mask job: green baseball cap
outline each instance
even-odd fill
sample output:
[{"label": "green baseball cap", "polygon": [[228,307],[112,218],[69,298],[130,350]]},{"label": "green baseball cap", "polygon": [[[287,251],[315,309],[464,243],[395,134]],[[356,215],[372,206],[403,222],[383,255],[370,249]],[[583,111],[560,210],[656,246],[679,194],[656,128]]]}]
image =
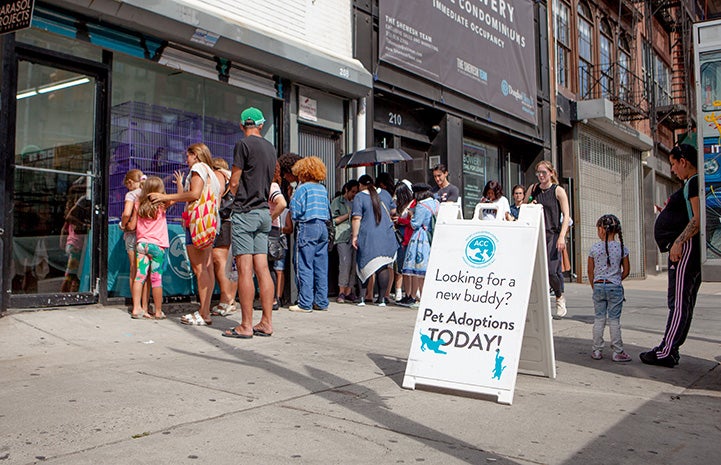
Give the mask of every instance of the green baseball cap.
[{"label": "green baseball cap", "polygon": [[265,121],[263,114],[260,110],[254,107],[249,107],[242,112],[240,118],[242,126],[258,126],[262,125]]}]

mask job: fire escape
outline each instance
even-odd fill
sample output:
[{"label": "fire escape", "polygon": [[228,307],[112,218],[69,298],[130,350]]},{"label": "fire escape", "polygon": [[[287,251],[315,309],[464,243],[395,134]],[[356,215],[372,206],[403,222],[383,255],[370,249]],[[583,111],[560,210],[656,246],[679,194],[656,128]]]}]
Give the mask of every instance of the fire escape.
[{"label": "fire escape", "polygon": [[648,119],[650,111],[647,86],[645,80],[633,71],[637,69],[635,65],[635,53],[638,27],[644,16],[637,6],[637,2],[646,0],[618,0],[618,20],[615,25],[615,34],[618,49],[626,48],[628,59],[624,60],[620,59],[620,53],[616,61],[611,63],[587,64],[579,70],[581,85],[581,100],[604,98],[614,103],[614,117],[617,121],[626,122]]},{"label": "fire escape", "polygon": [[651,36],[654,17],[669,35],[670,39],[671,72],[670,79],[670,92],[657,84],[666,76],[659,76],[651,55],[652,45],[648,42],[644,48],[646,55],[647,73],[651,73],[649,81],[649,97],[652,110],[650,117],[651,129],[655,137],[659,125],[664,125],[674,131],[688,131],[695,126],[695,106],[693,78],[693,66],[692,31],[693,17],[690,4],[693,1],[683,0],[645,0],[645,16],[647,36]]}]

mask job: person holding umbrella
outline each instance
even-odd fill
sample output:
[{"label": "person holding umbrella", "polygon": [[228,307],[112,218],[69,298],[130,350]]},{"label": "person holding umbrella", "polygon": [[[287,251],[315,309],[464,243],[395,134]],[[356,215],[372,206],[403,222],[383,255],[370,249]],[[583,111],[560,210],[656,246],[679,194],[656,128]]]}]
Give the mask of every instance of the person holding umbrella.
[{"label": "person holding umbrella", "polygon": [[[358,276],[361,282],[361,300],[358,305],[365,306],[365,295],[368,282],[371,276],[375,275],[377,280],[379,289],[387,289],[390,277],[390,268],[387,266],[395,261],[398,246],[393,228],[392,215],[395,210],[395,205],[389,193],[382,189],[376,189],[372,177],[364,175],[358,179],[360,190],[353,200],[351,231],[352,246],[357,250],[356,265]],[[381,295],[379,300],[378,306],[385,306],[385,296]]]}]

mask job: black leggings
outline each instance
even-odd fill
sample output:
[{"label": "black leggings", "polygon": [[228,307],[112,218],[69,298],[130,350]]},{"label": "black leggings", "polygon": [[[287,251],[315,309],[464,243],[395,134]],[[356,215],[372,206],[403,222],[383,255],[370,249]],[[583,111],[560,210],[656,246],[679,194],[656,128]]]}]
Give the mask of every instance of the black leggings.
[{"label": "black leggings", "polygon": [[[379,290],[379,302],[385,302],[385,293],[388,286],[389,281],[390,277],[390,268],[386,265],[384,265],[373,274],[376,276],[376,283]],[[361,283],[361,290],[360,294],[361,300],[365,298],[368,282],[370,279],[369,277],[366,281]]]}]

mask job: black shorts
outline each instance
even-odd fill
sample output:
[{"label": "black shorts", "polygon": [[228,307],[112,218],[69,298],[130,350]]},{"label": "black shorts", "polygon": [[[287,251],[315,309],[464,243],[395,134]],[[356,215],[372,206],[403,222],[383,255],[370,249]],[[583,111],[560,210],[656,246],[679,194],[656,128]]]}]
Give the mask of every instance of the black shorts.
[{"label": "black shorts", "polygon": [[226,248],[230,247],[231,243],[231,224],[230,220],[223,220],[221,223],[221,227],[219,232],[216,237],[213,247],[218,248]]}]

